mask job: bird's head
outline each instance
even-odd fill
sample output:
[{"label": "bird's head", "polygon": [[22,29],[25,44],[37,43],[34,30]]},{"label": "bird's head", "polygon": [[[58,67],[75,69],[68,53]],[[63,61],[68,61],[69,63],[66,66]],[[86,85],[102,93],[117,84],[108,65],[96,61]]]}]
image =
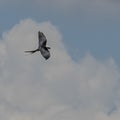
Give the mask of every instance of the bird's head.
[{"label": "bird's head", "polygon": [[52,49],[49,47],[47,47],[47,49]]}]

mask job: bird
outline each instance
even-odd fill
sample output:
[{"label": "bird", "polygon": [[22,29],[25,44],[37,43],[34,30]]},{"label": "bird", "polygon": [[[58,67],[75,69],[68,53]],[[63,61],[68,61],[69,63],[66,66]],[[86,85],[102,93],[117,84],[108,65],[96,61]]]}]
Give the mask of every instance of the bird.
[{"label": "bird", "polygon": [[50,58],[50,53],[49,49],[52,49],[50,47],[46,46],[47,42],[46,36],[43,34],[43,32],[38,31],[38,48],[34,50],[28,51],[24,51],[27,53],[31,53],[32,54],[38,51],[40,51],[42,56],[46,59],[46,60]]}]

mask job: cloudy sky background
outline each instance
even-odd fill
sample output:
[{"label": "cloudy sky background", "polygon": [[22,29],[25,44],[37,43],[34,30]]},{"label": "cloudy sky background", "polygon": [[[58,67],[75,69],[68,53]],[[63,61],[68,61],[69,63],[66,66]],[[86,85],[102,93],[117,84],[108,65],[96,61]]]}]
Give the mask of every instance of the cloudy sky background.
[{"label": "cloudy sky background", "polygon": [[119,43],[119,39],[120,37],[119,33],[120,25],[119,23],[120,19],[120,14],[119,16],[120,10],[120,1],[118,0],[64,0],[28,0],[20,0],[22,1],[16,0],[1,0],[0,3],[0,36],[2,36],[2,33],[10,29],[21,20],[28,18],[30,18],[38,22],[50,21],[53,24],[58,27],[58,28],[64,37],[64,43],[66,46],[68,51],[71,55],[73,59],[77,61],[81,57],[83,57],[86,52],[89,52],[99,59],[106,59],[110,57],[114,57],[117,63],[119,64],[120,58],[118,54],[120,41]]},{"label": "cloudy sky background", "polygon": [[[29,0],[24,1],[12,0],[1,0],[0,3],[0,65],[0,119],[5,120],[62,120],[60,119],[67,120],[119,120],[120,118],[120,58],[119,54],[120,34],[119,35],[120,25],[119,21],[120,19],[120,2],[117,0],[114,1],[110,0],[60,0]],[[24,51],[36,48],[37,44],[37,33],[39,29],[44,32],[48,40],[48,44],[51,48],[51,58],[47,61],[38,53],[31,55],[25,54]]]}]

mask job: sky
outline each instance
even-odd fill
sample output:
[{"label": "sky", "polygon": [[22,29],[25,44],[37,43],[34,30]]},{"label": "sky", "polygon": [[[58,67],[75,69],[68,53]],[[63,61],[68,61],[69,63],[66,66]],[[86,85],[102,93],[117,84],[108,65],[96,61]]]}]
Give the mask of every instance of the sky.
[{"label": "sky", "polygon": [[[120,120],[120,65],[119,46],[120,42],[119,40],[120,36],[119,32],[120,26],[120,1],[118,0],[52,0],[13,0],[1,0],[0,3],[0,65],[0,119],[5,120],[62,120],[60,119],[67,120]],[[39,52],[32,55],[26,54],[23,51],[35,49],[37,47],[38,39],[37,34],[39,30],[45,34],[48,41],[47,43],[51,48],[50,52],[52,57],[46,61]]]}]

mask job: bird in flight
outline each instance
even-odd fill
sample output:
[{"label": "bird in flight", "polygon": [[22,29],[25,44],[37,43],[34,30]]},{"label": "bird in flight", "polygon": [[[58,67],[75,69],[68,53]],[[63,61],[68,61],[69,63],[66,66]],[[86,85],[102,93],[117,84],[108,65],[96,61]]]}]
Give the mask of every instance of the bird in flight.
[{"label": "bird in flight", "polygon": [[39,40],[38,44],[38,48],[34,50],[29,51],[25,51],[25,52],[33,54],[34,53],[38,51],[40,51],[42,56],[47,60],[50,56],[50,54],[49,49],[51,48],[46,46],[47,40],[45,36],[42,32],[39,31],[38,34],[38,40]]}]

